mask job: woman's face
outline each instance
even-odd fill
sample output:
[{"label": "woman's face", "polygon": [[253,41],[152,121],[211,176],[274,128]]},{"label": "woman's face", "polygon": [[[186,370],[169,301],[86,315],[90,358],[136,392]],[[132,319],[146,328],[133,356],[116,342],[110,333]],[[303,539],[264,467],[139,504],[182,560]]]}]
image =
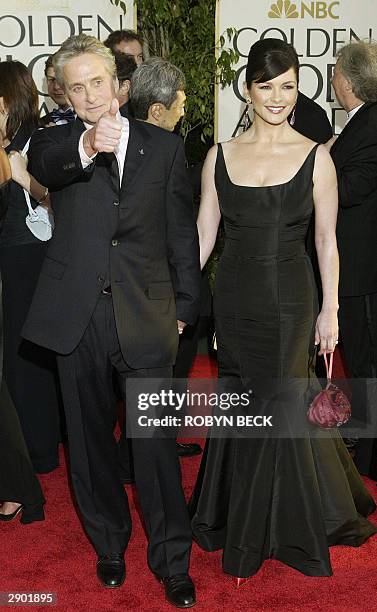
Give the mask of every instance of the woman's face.
[{"label": "woman's face", "polygon": [[246,84],[244,85],[246,98],[251,98],[254,113],[271,125],[279,125],[284,122],[292,111],[296,103],[298,93],[297,80],[296,74],[294,68],[290,68],[288,71],[266,82],[259,82],[261,83],[252,82],[250,90],[247,90]]}]

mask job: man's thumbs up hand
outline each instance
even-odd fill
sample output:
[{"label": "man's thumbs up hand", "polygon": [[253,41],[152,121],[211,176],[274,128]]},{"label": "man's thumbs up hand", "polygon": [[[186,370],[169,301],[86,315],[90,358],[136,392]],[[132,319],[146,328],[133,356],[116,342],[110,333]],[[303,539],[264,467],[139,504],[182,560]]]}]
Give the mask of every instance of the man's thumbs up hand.
[{"label": "man's thumbs up hand", "polygon": [[119,101],[114,97],[111,102],[109,110],[104,113],[98,120],[96,124],[84,135],[84,148],[86,152],[90,157],[97,152],[114,152],[119,144],[122,130],[122,121],[116,117],[119,111]]},{"label": "man's thumbs up hand", "polygon": [[117,98],[113,98],[113,99],[110,106],[109,113],[111,116],[116,117],[116,116],[119,111],[119,102]]}]

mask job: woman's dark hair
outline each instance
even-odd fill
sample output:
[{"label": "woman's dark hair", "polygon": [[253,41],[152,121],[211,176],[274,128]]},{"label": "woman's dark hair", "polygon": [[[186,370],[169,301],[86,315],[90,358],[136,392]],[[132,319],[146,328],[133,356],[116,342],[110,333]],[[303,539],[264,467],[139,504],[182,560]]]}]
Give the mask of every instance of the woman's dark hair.
[{"label": "woman's dark hair", "polygon": [[0,63],[0,97],[3,97],[3,102],[8,114],[6,129],[6,136],[11,141],[21,123],[26,122],[37,125],[39,117],[38,93],[37,88],[29,71],[25,65],[18,61],[4,61]]},{"label": "woman's dark hair", "polygon": [[249,90],[253,82],[265,82],[271,80],[287,71],[292,67],[295,71],[298,82],[299,70],[299,62],[297,54],[293,46],[279,39],[270,38],[257,41],[251,46],[248,57],[248,61],[246,71],[246,83]]}]

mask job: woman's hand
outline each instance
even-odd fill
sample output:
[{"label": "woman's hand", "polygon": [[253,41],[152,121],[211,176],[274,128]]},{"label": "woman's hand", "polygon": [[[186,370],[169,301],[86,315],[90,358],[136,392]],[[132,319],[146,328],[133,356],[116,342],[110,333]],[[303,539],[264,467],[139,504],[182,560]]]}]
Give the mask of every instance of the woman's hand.
[{"label": "woman's hand", "polygon": [[338,342],[338,323],[337,310],[327,311],[322,310],[318,316],[315,329],[315,344],[321,346],[317,355],[322,355],[325,353],[330,353],[334,352],[335,347]]},{"label": "woman's hand", "polygon": [[17,151],[11,151],[8,156],[12,174],[12,179],[20,185],[25,189],[29,189],[30,182],[30,178],[27,169],[27,158],[21,155],[21,153]]}]

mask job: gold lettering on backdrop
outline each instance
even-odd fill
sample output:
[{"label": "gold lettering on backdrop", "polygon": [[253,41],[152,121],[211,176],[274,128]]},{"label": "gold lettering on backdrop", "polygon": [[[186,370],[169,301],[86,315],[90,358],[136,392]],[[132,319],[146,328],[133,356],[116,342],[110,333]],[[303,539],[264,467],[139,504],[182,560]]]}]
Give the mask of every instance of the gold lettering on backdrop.
[{"label": "gold lettering on backdrop", "polygon": [[323,19],[328,18],[335,19],[339,19],[339,14],[338,9],[341,3],[337,0],[332,2],[319,1],[303,2],[296,4],[288,0],[277,0],[277,2],[272,4],[268,13],[268,17],[273,19],[286,17],[284,18],[295,19],[299,18],[303,19],[308,16],[314,19]]},{"label": "gold lettering on backdrop", "polygon": [[335,7],[338,7],[340,3],[337,1],[332,3],[320,2],[311,2],[310,6],[303,2],[301,4],[301,18],[305,18],[305,12],[313,18],[320,19],[328,18],[335,19],[339,19],[339,12],[337,15],[335,12]]}]

